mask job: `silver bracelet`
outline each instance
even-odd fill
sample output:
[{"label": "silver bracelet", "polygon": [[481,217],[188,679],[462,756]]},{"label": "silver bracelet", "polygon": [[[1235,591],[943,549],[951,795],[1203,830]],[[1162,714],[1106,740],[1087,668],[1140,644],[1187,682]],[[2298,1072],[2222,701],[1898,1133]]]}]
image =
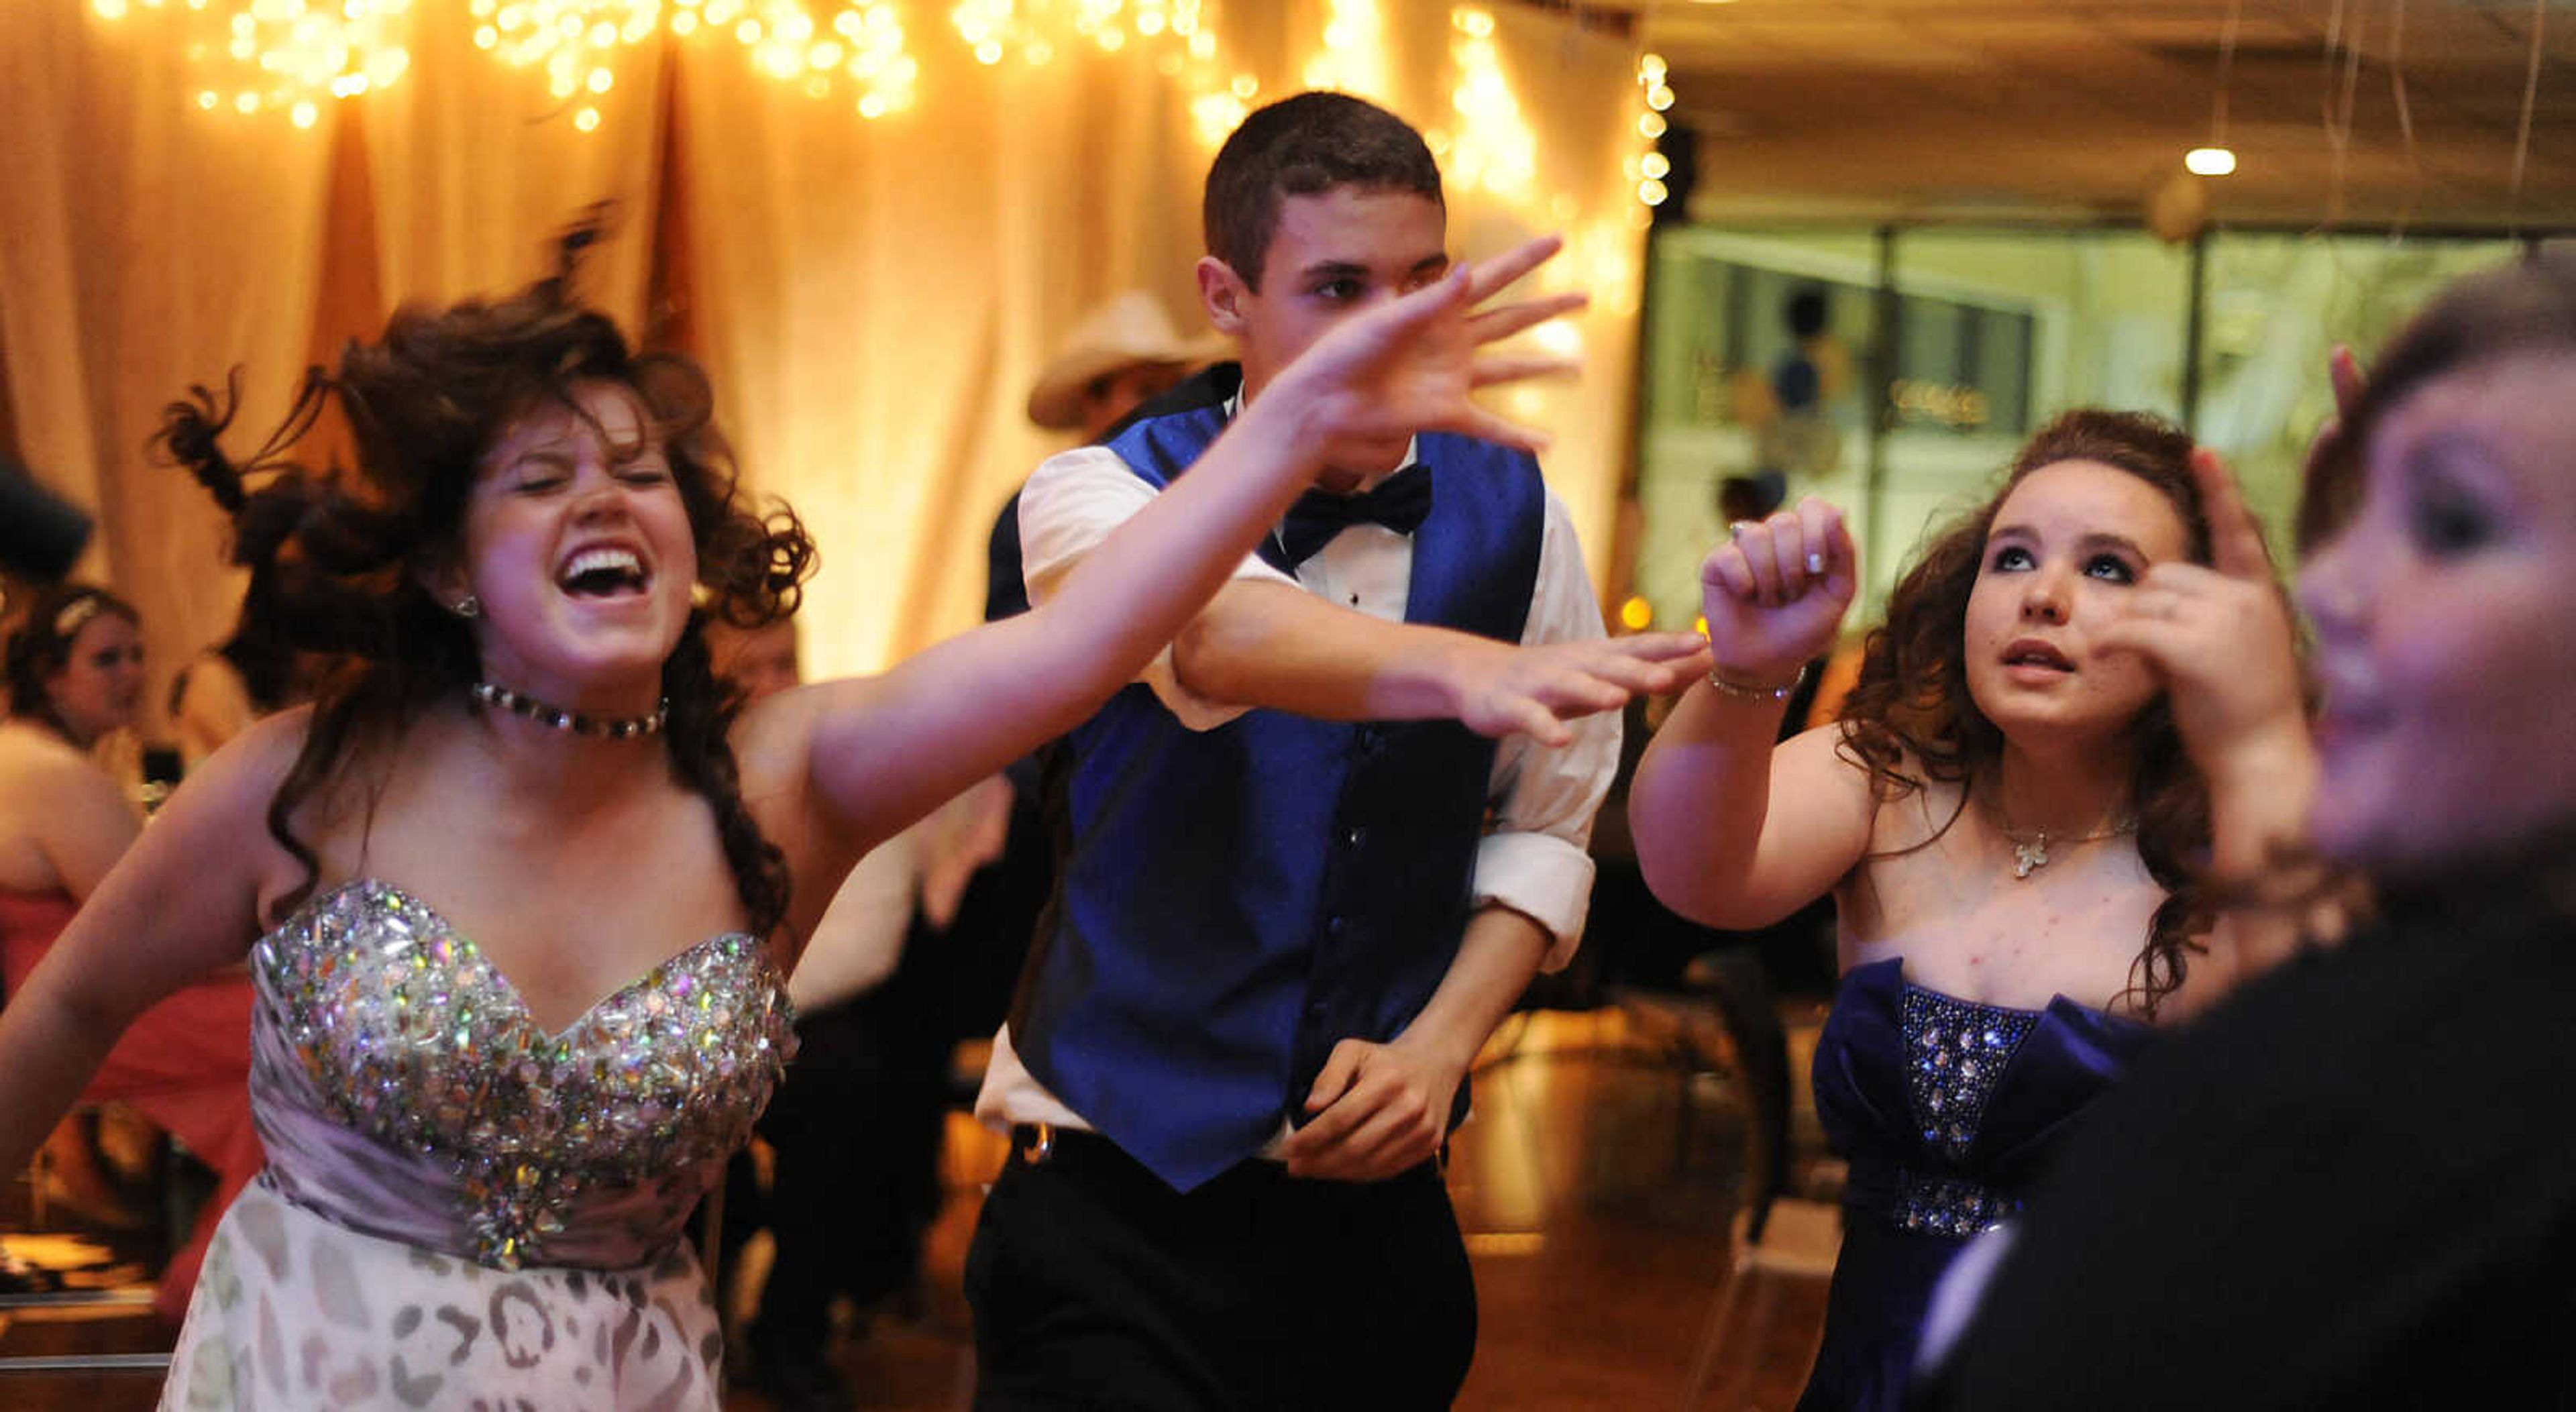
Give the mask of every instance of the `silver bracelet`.
[{"label": "silver bracelet", "polygon": [[1805,681],[1812,664],[1803,664],[1787,682],[1775,686],[1747,683],[1729,678],[1713,667],[1708,675],[1709,684],[1721,694],[1739,699],[1774,703],[1785,702]]}]

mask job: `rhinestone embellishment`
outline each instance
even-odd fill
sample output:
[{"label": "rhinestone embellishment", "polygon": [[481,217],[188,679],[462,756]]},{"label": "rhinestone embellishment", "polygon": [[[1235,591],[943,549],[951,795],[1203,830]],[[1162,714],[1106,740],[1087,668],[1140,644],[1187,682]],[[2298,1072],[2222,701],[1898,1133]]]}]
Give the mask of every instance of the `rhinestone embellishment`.
[{"label": "rhinestone embellishment", "polygon": [[[2038,1019],[2038,1013],[1978,1004],[1909,985],[1903,990],[1899,1019],[1906,1050],[1909,1107],[1922,1141],[1938,1158],[1963,1163],[1980,1129],[1997,1081]],[[1900,1219],[1905,1228],[1964,1235],[1984,1230],[2016,1209],[2019,1204],[1973,1181],[1910,1171],[1901,1174]]]},{"label": "rhinestone embellishment", "polygon": [[348,1127],[392,1149],[443,1162],[453,1174],[478,1261],[505,1270],[543,1261],[545,1246],[578,1207],[728,1154],[745,1143],[795,1047],[792,1010],[756,939],[726,934],[690,947],[591,1007],[560,1033],[548,1034],[529,1016],[515,988],[472,944],[422,903],[383,883],[360,880],[327,891],[254,947],[253,956],[297,1060]]}]

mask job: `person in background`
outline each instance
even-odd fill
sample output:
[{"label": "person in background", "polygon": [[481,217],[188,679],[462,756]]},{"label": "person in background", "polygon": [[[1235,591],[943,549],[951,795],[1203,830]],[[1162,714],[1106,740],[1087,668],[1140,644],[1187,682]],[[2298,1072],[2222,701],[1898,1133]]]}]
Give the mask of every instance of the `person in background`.
[{"label": "person in background", "polygon": [[1160,301],[1147,291],[1129,288],[1093,307],[1078,319],[1032,384],[1026,406],[1028,419],[1040,428],[1074,433],[1083,443],[1094,441],[1139,406],[1171,389],[1195,370],[1224,355],[1224,340],[1211,334],[1184,338]]},{"label": "person in background", "polygon": [[[2037,1189],[1940,1381],[1940,1407],[1990,1409],[2555,1407],[2575,1404],[2576,1128],[2564,1119],[2576,1063],[2564,1035],[2576,964],[2576,615],[2576,258],[2553,250],[2455,282],[2394,337],[2363,381],[2338,357],[2339,423],[2314,457],[2299,512],[2298,601],[2311,623],[2320,706],[2310,780],[2282,771],[2304,823],[2304,850],[2242,877],[2251,910],[2291,915],[2331,940],[2236,996],[2138,1068]],[[2261,722],[2212,711],[2223,748],[2257,758],[2291,753]],[[2377,898],[2358,915],[2333,879],[2357,872]],[[2188,597],[2154,609],[2190,622],[2209,612]]]},{"label": "person in background", "polygon": [[[328,656],[294,650],[274,640],[274,614],[254,610],[246,601],[232,632],[220,643],[195,657],[172,681],[169,712],[183,771],[195,767],[224,743],[262,717],[311,699],[314,683]],[[263,591],[255,582],[250,594]]]},{"label": "person in background", "polygon": [[[0,993],[12,1007],[77,910],[141,833],[142,821],[118,784],[89,754],[102,738],[135,722],[145,679],[138,616],[124,601],[93,587],[67,583],[33,593],[6,641],[9,716],[0,722]],[[185,1312],[218,1222],[264,1160],[247,1092],[251,995],[245,976],[214,975],[167,995],[142,1013],[105,1056],[79,1094],[84,1103],[124,1103],[176,1137],[216,1173],[216,1191],[162,1273],[154,1309],[174,1327]],[[47,1144],[60,1197],[75,1209],[114,1216],[116,1203],[77,1124],[63,1124]]]},{"label": "person in background", "polygon": [[[1850,1167],[1844,1233],[1820,1350],[1801,1407],[1892,1410],[1902,1407],[1918,1329],[1938,1276],[1971,1236],[2012,1215],[2051,1149],[2145,1046],[2151,1021],[2191,1012],[2272,958],[2271,938],[2208,926],[2193,904],[2205,869],[2251,863],[2294,825],[2279,809],[2268,764],[2219,750],[2188,751],[2178,717],[2213,703],[2291,738],[2305,728],[2289,619],[2252,526],[2222,468],[2183,433],[2148,416],[2087,410],[2060,415],[2022,446],[1993,497],[1933,539],[1895,589],[1838,722],[1777,741],[1782,707],[1836,631],[1860,584],[1854,544],[1838,510],[1813,497],[1762,522],[1740,522],[1702,568],[1714,672],[1689,692],[1646,752],[1629,803],[1647,882],[1677,912],[1715,927],[1761,928],[1828,893],[1835,899],[1842,978],[1814,1059],[1817,1113]],[[2190,592],[2222,598],[2250,624],[2232,661],[2209,662],[2139,609]]]},{"label": "person in background", "polygon": [[[787,984],[796,1012],[797,1052],[756,1127],[773,1156],[769,1188],[761,1191],[747,1153],[737,1153],[729,1169],[723,1231],[729,1260],[763,1226],[773,1234],[771,1262],[746,1339],[751,1380],[781,1412],[826,1412],[856,1405],[830,1354],[833,1298],[846,1294],[861,1311],[903,1285],[919,1260],[918,1198],[906,1181],[924,1144],[896,1078],[887,1029],[905,1018],[881,998],[915,913],[920,825],[871,849],[840,885]],[[803,682],[794,622],[783,620],[752,630],[711,623],[708,636],[715,674],[755,703]],[[932,1126],[926,1161],[936,1163],[937,1128]]]}]

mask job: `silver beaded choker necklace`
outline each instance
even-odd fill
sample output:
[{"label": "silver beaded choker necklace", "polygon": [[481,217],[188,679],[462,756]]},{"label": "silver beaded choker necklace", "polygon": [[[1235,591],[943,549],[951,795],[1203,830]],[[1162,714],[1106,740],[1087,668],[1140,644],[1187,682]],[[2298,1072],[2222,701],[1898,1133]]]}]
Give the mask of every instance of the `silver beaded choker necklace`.
[{"label": "silver beaded choker necklace", "polygon": [[625,739],[659,734],[667,722],[668,701],[663,699],[648,715],[626,718],[598,718],[560,708],[488,682],[478,681],[470,689],[475,701],[485,706],[505,710],[557,730],[600,739]]}]

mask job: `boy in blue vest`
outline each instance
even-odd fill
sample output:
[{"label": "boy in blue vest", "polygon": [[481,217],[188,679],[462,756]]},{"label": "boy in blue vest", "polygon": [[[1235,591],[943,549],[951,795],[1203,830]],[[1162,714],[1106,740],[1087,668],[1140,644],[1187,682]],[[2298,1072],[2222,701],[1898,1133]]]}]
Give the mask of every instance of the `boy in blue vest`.
[{"label": "boy in blue vest", "polygon": [[[1462,436],[1422,433],[1327,468],[1262,550],[1146,674],[1067,739],[1061,876],[976,1110],[1014,1133],[1013,1155],[987,1199],[966,1270],[977,1321],[980,1407],[1446,1407],[1474,1352],[1475,1302],[1469,1266],[1436,1158],[1463,1104],[1469,1062],[1537,970],[1569,957],[1589,898],[1589,825],[1617,763],[1618,708],[1632,691],[1670,691],[1705,663],[1688,634],[1607,640],[1571,528],[1528,455]],[[1225,144],[1208,175],[1199,291],[1210,319],[1241,353],[1149,404],[1099,443],[1048,460],[1021,497],[1022,572],[1034,600],[1191,462],[1267,380],[1342,317],[1438,279],[1449,269],[1439,172],[1419,135],[1395,116],[1345,95],[1309,92],[1253,113]]]}]

